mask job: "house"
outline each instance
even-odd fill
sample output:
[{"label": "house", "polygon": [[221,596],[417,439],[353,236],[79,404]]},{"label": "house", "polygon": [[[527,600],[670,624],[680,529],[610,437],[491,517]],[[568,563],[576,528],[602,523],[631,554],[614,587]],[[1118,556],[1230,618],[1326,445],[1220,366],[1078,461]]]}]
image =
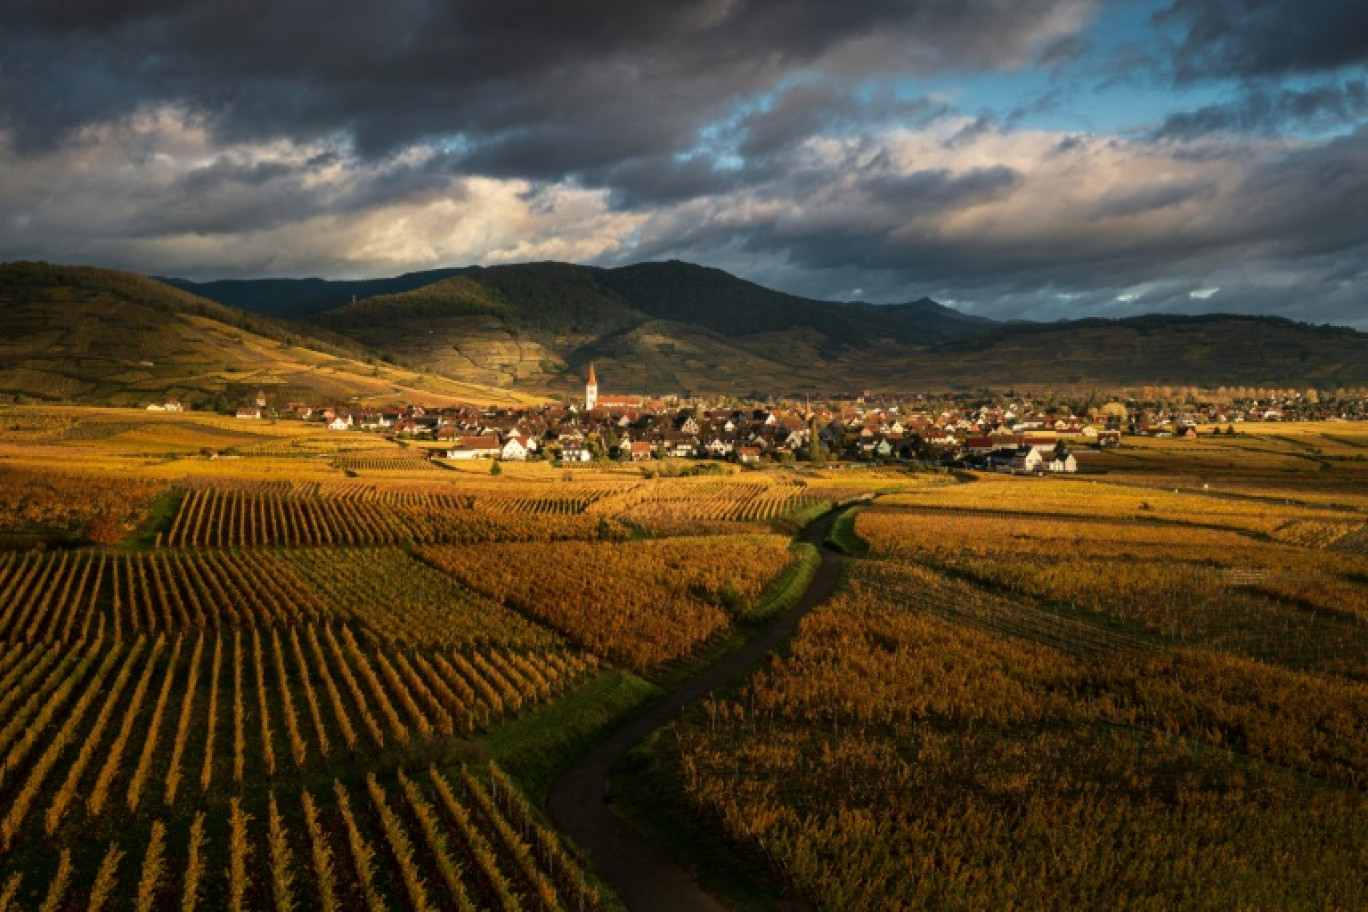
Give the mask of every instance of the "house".
[{"label": "house", "polygon": [[494,458],[500,455],[501,449],[498,439],[492,436],[460,437],[458,444],[447,450],[446,458],[452,460],[467,460],[479,458]]},{"label": "house", "polygon": [[665,448],[667,455],[677,458],[689,458],[694,456],[696,452],[696,442],[691,438],[687,439],[677,439],[666,443]]},{"label": "house", "polygon": [[709,457],[716,458],[722,458],[731,453],[733,449],[733,444],[719,437],[713,436],[703,446],[703,450]]},{"label": "house", "polygon": [[633,441],[621,451],[628,461],[635,462],[640,462],[649,461],[652,457],[652,449],[651,444],[647,441]]},{"label": "house", "polygon": [[526,438],[515,437],[509,437],[500,450],[500,458],[509,461],[526,461],[530,450]]},{"label": "house", "polygon": [[586,463],[591,461],[592,454],[582,439],[563,438],[561,449],[561,462],[566,463]]},{"label": "house", "polygon": [[236,419],[246,419],[250,420],[261,419],[262,413],[260,408],[250,407],[237,408],[236,415]]},{"label": "house", "polygon": [[1039,448],[1032,446],[1024,446],[1013,452],[1009,466],[1012,473],[1035,473],[1041,471],[1044,465],[1044,458]]},{"label": "house", "polygon": [[328,423],[327,427],[331,430],[345,431],[351,429],[354,423],[352,416],[349,414],[344,415],[338,414]]},{"label": "house", "polygon": [[761,452],[759,447],[751,446],[742,446],[737,449],[738,459],[743,464],[754,464],[760,461]]},{"label": "house", "polygon": [[1065,473],[1077,473],[1077,461],[1073,454],[1069,453],[1062,459],[1056,457],[1049,463],[1048,468],[1050,472]]}]

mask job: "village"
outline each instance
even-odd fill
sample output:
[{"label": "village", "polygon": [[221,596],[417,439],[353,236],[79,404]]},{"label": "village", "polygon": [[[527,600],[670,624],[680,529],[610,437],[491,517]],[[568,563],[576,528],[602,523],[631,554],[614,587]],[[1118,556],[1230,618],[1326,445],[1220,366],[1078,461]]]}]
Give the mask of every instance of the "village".
[{"label": "village", "polygon": [[[429,409],[416,404],[375,409],[289,402],[272,407],[264,391],[234,413],[241,420],[272,418],[321,422],[337,432],[367,432],[424,446],[436,460],[548,461],[569,466],[605,461],[647,463],[656,460],[721,460],[747,465],[796,462],[865,463],[907,462],[1017,474],[1073,473],[1080,470],[1079,454],[1117,445],[1124,435],[1195,438],[1199,425],[1215,426],[1206,433],[1233,433],[1236,423],[1364,418],[1364,391],[1222,390],[1207,403],[1195,391],[1146,388],[1135,398],[1069,403],[1052,396],[964,394],[948,396],[865,394],[760,403],[600,393],[594,365],[590,365],[582,400],[522,408],[472,407]],[[180,411],[182,404],[173,400],[147,406],[152,411]]]}]

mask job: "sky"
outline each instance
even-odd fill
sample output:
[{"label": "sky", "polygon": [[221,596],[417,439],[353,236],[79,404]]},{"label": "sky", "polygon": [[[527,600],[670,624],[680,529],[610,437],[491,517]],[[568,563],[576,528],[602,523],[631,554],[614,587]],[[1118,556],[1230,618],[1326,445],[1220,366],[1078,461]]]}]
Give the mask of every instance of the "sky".
[{"label": "sky", "polygon": [[1368,2],[1348,0],[555,0],[0,0],[0,260],[38,259],[200,279],[274,276],[360,278],[445,266],[555,260],[608,265],[678,257],[808,297],[890,303],[929,297],[986,318],[1046,320],[1162,311],[1263,313],[1368,328]]}]

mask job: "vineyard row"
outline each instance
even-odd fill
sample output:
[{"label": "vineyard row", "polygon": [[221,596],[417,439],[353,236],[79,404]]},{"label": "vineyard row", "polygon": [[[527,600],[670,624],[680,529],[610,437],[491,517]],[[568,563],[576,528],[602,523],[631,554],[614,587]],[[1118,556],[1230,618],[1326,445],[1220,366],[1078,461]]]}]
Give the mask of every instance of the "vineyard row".
[{"label": "vineyard row", "polygon": [[100,636],[77,648],[10,645],[0,653],[0,851],[40,831],[53,837],[68,821],[77,828],[101,817],[115,805],[176,807],[179,800],[266,779],[276,781],[348,766],[355,755],[488,728],[558,694],[591,670],[591,662],[562,650],[530,653],[491,649],[483,652],[408,651],[361,644],[346,625],[251,629],[220,635],[140,637],[130,643],[113,643]]},{"label": "vineyard row", "polygon": [[409,774],[399,771],[383,784],[373,773],[352,787],[334,778],[330,788],[298,791],[296,800],[271,789],[257,807],[235,795],[220,809],[197,812],[181,838],[170,838],[166,820],[154,819],[143,839],[122,837],[95,845],[88,868],[81,871],[70,847],[54,853],[56,864],[44,883],[31,868],[12,866],[0,873],[0,910],[17,909],[21,897],[38,902],[41,909],[78,908],[92,910],[179,908],[184,912],[224,904],[228,909],[417,910],[592,912],[600,907],[600,897],[555,835],[540,822],[502,771],[491,765],[487,777],[463,768],[445,774],[433,766]]}]

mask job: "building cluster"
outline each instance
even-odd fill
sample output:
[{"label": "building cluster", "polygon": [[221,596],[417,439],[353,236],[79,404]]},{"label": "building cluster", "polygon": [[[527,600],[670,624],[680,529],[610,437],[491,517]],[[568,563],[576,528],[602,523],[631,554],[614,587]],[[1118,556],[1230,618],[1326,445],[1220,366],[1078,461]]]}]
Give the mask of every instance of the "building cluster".
[{"label": "building cluster", "polygon": [[[415,405],[383,409],[319,407],[294,402],[277,411],[280,416],[322,422],[332,430],[373,432],[427,444],[434,458],[451,460],[494,459],[517,461],[543,458],[571,465],[601,460],[641,462],[667,458],[728,460],[744,464],[801,460],[848,461],[919,460],[1021,473],[1077,470],[1073,446],[1113,443],[1117,432],[1071,415],[1045,418],[1029,403],[969,406],[947,402],[866,400],[863,396],[812,402],[726,403],[601,394],[592,365],[582,401],[523,408],[465,407],[428,409]],[[255,419],[266,413],[262,396],[256,405],[238,409],[238,418]]]},{"label": "building cluster", "polygon": [[[956,394],[943,396],[854,394],[813,401],[736,402],[602,394],[591,364],[582,401],[523,408],[466,407],[431,409],[416,406],[347,409],[291,403],[272,414],[322,423],[336,431],[366,431],[424,443],[435,458],[451,460],[494,459],[514,461],[545,459],[571,464],[605,460],[640,462],[666,458],[730,460],[748,465],[766,461],[909,461],[1019,474],[1078,471],[1077,452],[1116,445],[1123,434],[1193,438],[1198,425],[1320,418],[1337,400],[1289,392],[1285,398],[1177,405],[1162,399],[1065,402],[1049,397]],[[237,409],[238,418],[258,419],[267,413],[265,395],[259,393],[254,404]],[[173,412],[181,406],[175,400],[149,407]]]}]

